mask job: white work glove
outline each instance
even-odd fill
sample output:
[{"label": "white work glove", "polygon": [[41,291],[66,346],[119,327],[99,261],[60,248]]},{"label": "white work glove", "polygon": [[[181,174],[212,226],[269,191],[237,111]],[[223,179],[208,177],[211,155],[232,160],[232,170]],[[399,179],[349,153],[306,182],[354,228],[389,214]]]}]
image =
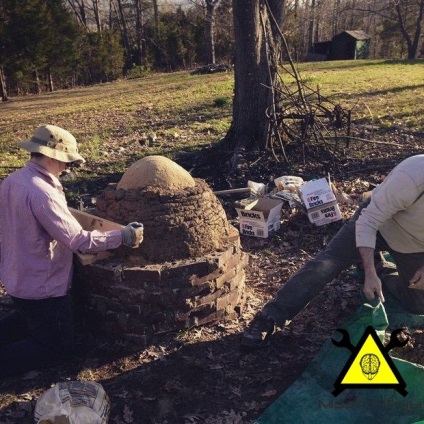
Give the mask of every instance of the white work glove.
[{"label": "white work glove", "polygon": [[142,223],[137,222],[132,222],[125,227],[121,232],[122,236],[122,243],[127,246],[134,248],[136,248],[140,245],[143,240],[143,232],[144,228]]}]

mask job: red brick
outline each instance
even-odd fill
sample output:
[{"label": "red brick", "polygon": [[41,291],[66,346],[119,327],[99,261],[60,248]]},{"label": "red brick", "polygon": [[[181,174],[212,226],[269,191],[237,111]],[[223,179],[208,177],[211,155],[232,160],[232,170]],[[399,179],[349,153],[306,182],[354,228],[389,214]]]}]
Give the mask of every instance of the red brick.
[{"label": "red brick", "polygon": [[152,265],[152,266],[139,267],[125,268],[123,270],[123,278],[125,281],[142,282],[146,281],[149,282],[161,282],[161,266],[156,266]]},{"label": "red brick", "polygon": [[193,302],[195,307],[196,307],[214,302],[215,300],[221,296],[222,292],[222,290],[217,290],[216,292],[203,296],[196,296]]},{"label": "red brick", "polygon": [[192,287],[188,289],[182,291],[182,296],[188,298],[192,298],[196,296],[198,296],[207,295],[207,294],[215,291],[216,289],[216,285],[212,282],[207,282],[199,286]]},{"label": "red brick", "polygon": [[189,287],[190,287],[190,277],[186,276],[174,276],[173,278],[169,278],[161,280],[161,285],[165,290],[172,289],[183,289]]},{"label": "red brick", "polygon": [[207,255],[206,256],[206,257],[209,262],[212,269],[213,270],[217,268],[223,268],[227,265],[226,264],[231,257],[234,253],[233,250],[233,246],[231,246],[222,252],[217,252]]},{"label": "red brick", "polygon": [[217,312],[212,312],[208,314],[203,316],[195,316],[190,318],[190,326],[198,326],[203,325],[207,323],[214,322],[218,320],[218,316]]},{"label": "red brick", "polygon": [[204,282],[213,280],[219,285],[224,277],[223,276],[228,270],[232,270],[234,267],[239,265],[240,263],[244,265],[248,256],[239,250],[237,253],[229,257],[228,261],[220,268],[217,269],[211,273],[201,278],[196,276],[192,276],[190,282],[193,286],[204,283]]},{"label": "red brick", "polygon": [[217,310],[223,310],[228,311],[229,309],[233,310],[236,305],[239,294],[236,290],[235,292],[230,292],[217,299],[216,306]]},{"label": "red brick", "polygon": [[220,276],[223,272],[222,269],[216,268],[213,272],[208,274],[208,275],[201,277],[196,276],[196,275],[191,276],[190,281],[190,285],[193,286],[201,285],[206,282],[209,281],[213,280]]},{"label": "red brick", "polygon": [[162,270],[163,279],[189,277],[193,275],[202,276],[208,274],[208,260],[202,259],[195,262],[182,261],[165,267],[163,271]]},{"label": "red brick", "polygon": [[122,267],[118,265],[114,264],[91,264],[83,267],[82,272],[79,276],[83,281],[92,280],[103,282],[120,282],[122,279]]},{"label": "red brick", "polygon": [[244,270],[241,270],[240,272],[231,279],[228,281],[229,285],[229,289],[230,291],[234,291],[238,288],[240,287],[244,287],[245,277],[245,275]]}]

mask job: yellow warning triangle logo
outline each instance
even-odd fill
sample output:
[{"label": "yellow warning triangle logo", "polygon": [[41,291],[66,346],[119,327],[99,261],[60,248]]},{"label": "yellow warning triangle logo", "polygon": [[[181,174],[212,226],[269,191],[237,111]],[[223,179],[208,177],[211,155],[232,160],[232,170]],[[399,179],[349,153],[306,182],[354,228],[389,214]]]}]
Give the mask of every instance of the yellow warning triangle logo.
[{"label": "yellow warning triangle logo", "polygon": [[332,339],[333,342],[336,346],[348,348],[352,352],[345,366],[334,384],[335,388],[333,392],[335,397],[346,388],[394,388],[405,397],[407,393],[405,389],[406,385],[388,353],[390,349],[396,346],[403,346],[408,340],[401,342],[395,337],[400,330],[395,330],[388,345],[384,347],[381,342],[372,326],[368,326],[355,348],[351,343],[347,330],[337,330],[343,334],[342,340],[338,342]]}]

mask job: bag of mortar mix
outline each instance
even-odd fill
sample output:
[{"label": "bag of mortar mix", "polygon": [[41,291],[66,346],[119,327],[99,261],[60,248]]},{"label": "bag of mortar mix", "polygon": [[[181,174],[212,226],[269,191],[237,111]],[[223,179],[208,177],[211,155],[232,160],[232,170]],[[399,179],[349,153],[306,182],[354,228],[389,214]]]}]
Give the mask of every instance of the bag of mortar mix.
[{"label": "bag of mortar mix", "polygon": [[101,385],[95,382],[72,381],[70,382],[60,382],[42,394],[37,401],[34,414],[35,424],[107,424],[109,419],[110,407],[110,401],[108,396]]}]

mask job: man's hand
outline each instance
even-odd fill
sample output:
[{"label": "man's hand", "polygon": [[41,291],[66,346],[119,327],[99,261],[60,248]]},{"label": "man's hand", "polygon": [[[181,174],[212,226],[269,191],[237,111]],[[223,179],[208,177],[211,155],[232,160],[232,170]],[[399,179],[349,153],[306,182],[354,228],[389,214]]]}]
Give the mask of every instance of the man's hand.
[{"label": "man's hand", "polygon": [[369,301],[374,301],[376,297],[382,302],[385,302],[384,296],[382,290],[382,284],[380,279],[376,274],[369,276],[365,276],[363,291],[366,297]]},{"label": "man's hand", "polygon": [[409,287],[412,288],[417,289],[424,290],[424,266],[417,270],[409,282]]},{"label": "man's hand", "polygon": [[361,256],[364,268],[365,278],[364,284],[363,291],[367,299],[372,302],[377,297],[381,302],[385,301],[382,290],[382,284],[380,279],[377,274],[375,266],[374,258],[374,254],[375,250],[373,248],[365,247],[358,247]]},{"label": "man's hand", "polygon": [[136,222],[132,222],[125,227],[121,232],[122,236],[122,243],[127,246],[134,248],[136,248],[140,245],[143,240],[143,231],[144,229],[143,224]]}]

